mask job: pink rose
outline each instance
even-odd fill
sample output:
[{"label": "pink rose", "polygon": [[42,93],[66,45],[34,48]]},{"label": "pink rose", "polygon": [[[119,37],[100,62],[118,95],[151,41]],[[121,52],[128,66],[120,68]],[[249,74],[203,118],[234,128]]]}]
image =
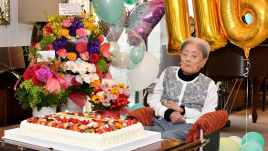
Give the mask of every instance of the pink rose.
[{"label": "pink rose", "polygon": [[66,80],[60,77],[59,78],[58,80],[61,87],[61,88],[68,89],[70,87],[70,83]]},{"label": "pink rose", "polygon": [[41,49],[40,43],[36,43],[35,45],[35,49],[36,47],[38,50],[42,50]]},{"label": "pink rose", "polygon": [[66,58],[67,54],[67,50],[65,49],[61,49],[57,51],[56,54],[60,57],[64,59]]},{"label": "pink rose", "polygon": [[64,20],[63,23],[60,23],[61,26],[69,27],[73,24],[69,21],[71,20]]},{"label": "pink rose", "polygon": [[89,59],[89,53],[87,51],[83,53],[80,53],[80,57],[85,61],[88,61]]},{"label": "pink rose", "polygon": [[82,28],[76,30],[76,34],[80,37],[83,37],[87,35],[87,32]]},{"label": "pink rose", "polygon": [[46,85],[46,90],[50,92],[50,93],[55,92],[57,95],[59,93],[61,89],[59,81],[55,78],[51,78],[47,80]]}]

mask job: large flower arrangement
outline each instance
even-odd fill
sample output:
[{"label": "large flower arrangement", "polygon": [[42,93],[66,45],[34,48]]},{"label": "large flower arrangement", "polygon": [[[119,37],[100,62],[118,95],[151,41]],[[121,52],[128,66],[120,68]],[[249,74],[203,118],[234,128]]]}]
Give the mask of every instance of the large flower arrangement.
[{"label": "large flower arrangement", "polygon": [[[82,92],[81,95],[87,95],[93,93],[93,88],[99,85],[101,79],[109,70],[109,65],[112,59],[109,50],[105,49],[101,49],[102,47],[101,43],[104,41],[104,37],[101,35],[105,32],[106,28],[101,26],[99,22],[95,24],[95,17],[93,14],[93,10],[92,8],[88,14],[82,11],[80,16],[60,16],[55,14],[51,18],[50,14],[46,13],[48,20],[48,24],[45,25],[43,29],[43,39],[38,43],[33,43],[34,48],[32,54],[37,54],[36,51],[48,51],[55,50],[56,58],[59,58],[64,64],[64,68],[65,72],[63,76],[65,80],[69,82],[70,86],[69,90],[75,93],[78,91]],[[83,102],[81,106],[85,105],[85,101]]]},{"label": "large flower arrangement", "polygon": [[100,85],[96,87],[94,93],[91,97],[90,103],[91,102],[93,106],[92,110],[94,111],[101,110],[109,110],[114,112],[128,106],[129,102],[128,101],[129,96],[130,98],[130,94],[128,88],[123,84],[111,85],[107,83],[101,83]]},{"label": "large flower arrangement", "polygon": [[66,104],[67,102],[69,91],[69,83],[61,77],[63,75],[59,73],[62,72],[63,67],[60,62],[60,61],[56,59],[38,63],[36,58],[31,58],[31,63],[24,73],[22,77],[25,80],[21,82],[19,86],[15,85],[15,95],[19,101],[20,104],[22,104],[22,108],[27,109],[31,108],[33,109],[37,108],[38,112],[44,107],[50,107],[55,108],[61,104]]}]

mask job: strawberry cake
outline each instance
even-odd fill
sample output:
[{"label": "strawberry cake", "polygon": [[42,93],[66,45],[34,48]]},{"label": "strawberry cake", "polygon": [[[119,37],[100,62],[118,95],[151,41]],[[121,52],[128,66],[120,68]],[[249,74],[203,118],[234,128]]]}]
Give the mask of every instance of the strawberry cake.
[{"label": "strawberry cake", "polygon": [[103,116],[91,114],[75,112],[63,112],[50,115],[46,115],[41,117],[33,117],[28,119],[21,122],[20,127],[20,134],[38,138],[58,142],[63,143],[70,144],[83,147],[101,150],[105,149],[136,140],[140,139],[144,137],[144,129],[141,123],[140,123],[135,120],[120,120],[122,119],[107,116]]}]

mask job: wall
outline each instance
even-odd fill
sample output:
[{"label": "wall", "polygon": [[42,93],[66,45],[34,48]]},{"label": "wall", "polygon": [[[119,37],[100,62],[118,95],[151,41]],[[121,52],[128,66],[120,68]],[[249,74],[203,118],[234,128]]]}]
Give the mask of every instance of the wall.
[{"label": "wall", "polygon": [[11,22],[10,25],[4,26],[6,25],[0,25],[0,47],[4,47],[21,46],[26,46],[30,45],[31,39],[32,30],[32,26],[18,23],[18,0],[10,0],[10,10],[11,10],[10,14],[11,18]]}]

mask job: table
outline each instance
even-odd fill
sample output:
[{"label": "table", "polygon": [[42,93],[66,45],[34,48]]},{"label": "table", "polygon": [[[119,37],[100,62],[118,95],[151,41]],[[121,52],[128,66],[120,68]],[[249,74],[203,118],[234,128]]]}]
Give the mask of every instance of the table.
[{"label": "table", "polygon": [[[140,148],[138,148],[133,151],[153,151],[151,150],[158,151],[162,151],[175,149],[179,147],[183,146],[187,143],[186,142],[178,140],[166,139],[163,140]],[[36,146],[30,147],[26,147],[22,145],[21,146],[12,144],[10,143],[5,143],[5,139],[4,141],[2,138],[4,135],[4,131],[7,130],[20,127],[18,126],[20,125],[12,125],[14,126],[0,127],[0,150],[4,150],[8,151],[12,150],[13,151],[22,151],[20,150],[29,151],[36,151],[39,149],[33,149],[37,147]],[[40,150],[54,150],[51,148],[43,148]]]}]

